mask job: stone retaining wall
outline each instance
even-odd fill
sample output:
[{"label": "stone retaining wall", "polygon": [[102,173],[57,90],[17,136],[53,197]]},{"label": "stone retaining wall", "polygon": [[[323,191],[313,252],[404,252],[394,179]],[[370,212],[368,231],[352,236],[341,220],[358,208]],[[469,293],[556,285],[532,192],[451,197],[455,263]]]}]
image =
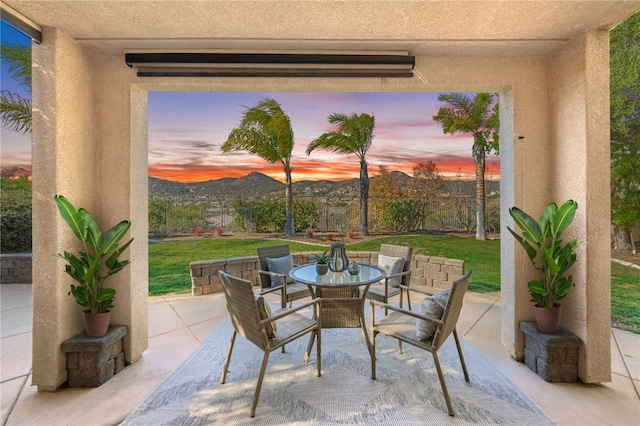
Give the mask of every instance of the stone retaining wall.
[{"label": "stone retaining wall", "polygon": [[0,284],[26,283],[32,283],[32,257],[31,253],[26,253],[24,254],[4,254],[0,255]]},{"label": "stone retaining wall", "polygon": [[[259,263],[257,256],[231,258],[190,262],[190,273],[192,285],[192,295],[197,296],[223,291],[218,274],[218,270],[249,280],[255,285],[259,285],[258,275]],[[450,288],[454,280],[464,275],[465,267],[464,260],[422,255],[413,255],[411,266],[412,273],[410,285],[417,286],[435,287],[439,289],[445,289]],[[359,263],[377,265],[378,252],[359,252],[347,251],[349,261],[354,260]],[[310,263],[309,258],[318,252],[304,252],[302,253],[293,253],[294,264],[299,265]]]}]

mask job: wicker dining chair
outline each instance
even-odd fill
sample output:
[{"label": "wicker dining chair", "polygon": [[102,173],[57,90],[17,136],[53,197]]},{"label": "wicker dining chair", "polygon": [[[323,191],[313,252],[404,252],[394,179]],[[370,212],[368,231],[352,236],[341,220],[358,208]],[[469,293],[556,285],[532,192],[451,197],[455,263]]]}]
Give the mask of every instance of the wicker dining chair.
[{"label": "wicker dining chair", "polygon": [[307,285],[293,281],[287,275],[289,271],[281,270],[277,272],[271,271],[269,267],[269,260],[280,259],[290,255],[289,245],[278,245],[273,246],[258,247],[257,250],[260,268],[258,272],[261,289],[264,291],[269,289],[276,285],[283,285],[282,290],[277,291],[281,296],[281,307],[285,308],[288,302],[291,308],[293,301],[312,296]]},{"label": "wicker dining chair", "polygon": [[[388,303],[390,298],[395,296],[401,293],[399,285],[403,285],[408,287],[411,279],[411,272],[410,268],[412,256],[412,247],[406,246],[387,244],[381,244],[379,254],[393,258],[403,258],[404,262],[399,271],[392,274],[388,272],[386,277],[382,282],[371,285],[366,296],[369,299],[376,300],[384,303]],[[411,303],[408,299],[409,307],[411,310]],[[380,257],[379,255],[378,266],[380,266]],[[394,282],[398,282],[398,285],[393,285]]]},{"label": "wicker dining chair", "polygon": [[[233,325],[233,329],[224,365],[220,383],[224,385],[227,375],[235,340],[238,333],[264,352],[262,363],[250,412],[250,417],[254,417],[270,353],[311,332],[311,338],[317,336],[316,369],[316,376],[321,377],[321,300],[317,298],[292,309],[281,309],[270,314],[269,309],[261,310],[257,299],[254,294],[251,282],[219,271],[228,311]],[[311,306],[316,310],[315,319],[302,315],[296,312]],[[309,358],[311,347],[310,344],[304,358],[305,363]]]},{"label": "wicker dining chair", "polygon": [[[454,281],[444,308],[441,318],[436,318],[405,309],[376,301],[370,301],[371,306],[372,354],[372,379],[376,379],[375,339],[378,334],[382,334],[398,340],[399,348],[399,353],[402,353],[402,343],[404,342],[431,353],[433,358],[450,417],[454,416],[454,412],[438,357],[438,351],[450,335],[453,334],[466,382],[470,381],[460,343],[456,329],[456,325],[463,305],[463,299],[468,287],[471,271],[469,270],[465,275]],[[436,325],[434,335],[424,340],[417,340],[417,319]],[[375,320],[375,306],[386,308],[393,311],[378,321]],[[419,293],[423,295],[433,295],[432,293],[413,287],[401,286],[401,291],[409,291]]]}]

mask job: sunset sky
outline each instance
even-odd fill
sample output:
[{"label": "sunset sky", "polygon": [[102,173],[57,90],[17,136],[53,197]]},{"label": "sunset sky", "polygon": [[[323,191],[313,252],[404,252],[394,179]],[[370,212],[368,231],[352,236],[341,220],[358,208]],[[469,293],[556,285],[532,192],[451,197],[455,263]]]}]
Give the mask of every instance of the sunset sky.
[{"label": "sunset sky", "polygon": [[[270,164],[256,156],[245,153],[222,153],[220,146],[227,138],[230,130],[239,125],[243,112],[267,97],[273,97],[291,119],[295,142],[292,158],[293,180],[343,180],[359,177],[359,162],[355,155],[340,155],[316,149],[309,157],[305,152],[310,142],[325,132],[333,130],[326,118],[332,113],[357,114],[367,113],[375,116],[376,121],[373,143],[367,154],[370,176],[377,174],[381,164],[392,170],[399,170],[411,175],[413,167],[420,162],[434,161],[440,173],[449,178],[455,178],[459,172],[463,179],[473,179],[475,167],[471,155],[472,137],[444,135],[441,125],[431,119],[443,104],[437,100],[438,93],[206,93],[150,92],[149,96],[148,145],[149,177],[185,182],[197,182],[226,177],[242,177],[256,170],[283,182],[284,174],[281,163]],[[1,128],[1,167],[18,166],[31,172],[31,139],[29,134],[25,135]],[[6,74],[6,66],[2,65],[0,84],[2,88],[29,97],[28,91],[18,85]],[[499,158],[491,154],[487,159],[486,180],[498,180],[500,175]],[[2,22],[2,39],[27,44],[28,39]]]},{"label": "sunset sky", "polygon": [[[281,163],[270,164],[257,156],[246,153],[222,153],[220,146],[227,138],[230,130],[239,125],[243,112],[268,97],[274,98],[290,118],[295,138],[295,144],[292,158],[293,180],[343,180],[359,177],[359,162],[355,155],[339,155],[318,149],[309,156],[305,152],[311,140],[332,129],[326,118],[332,113],[357,114],[368,113],[376,117],[373,143],[367,154],[370,175],[378,174],[379,165],[387,166],[389,170],[399,170],[411,175],[414,166],[421,162],[434,161],[441,173],[447,177],[455,177],[459,170],[463,178],[472,179],[476,168],[471,157],[472,138],[468,136],[452,136],[443,134],[441,125],[432,120],[442,103],[437,100],[438,93],[149,93],[149,175],[157,178],[187,182],[203,181],[225,177],[242,177],[256,170],[279,180],[285,180]],[[487,180],[499,180],[499,158],[491,154],[487,162]]]}]

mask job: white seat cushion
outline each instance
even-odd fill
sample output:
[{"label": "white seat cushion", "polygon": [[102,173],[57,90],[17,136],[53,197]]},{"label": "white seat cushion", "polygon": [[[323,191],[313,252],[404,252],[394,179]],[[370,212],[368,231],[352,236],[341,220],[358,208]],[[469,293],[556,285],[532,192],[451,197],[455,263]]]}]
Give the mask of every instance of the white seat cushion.
[{"label": "white seat cushion", "polygon": [[[392,257],[380,254],[378,256],[378,266],[385,271],[387,277],[400,273],[403,269],[405,260],[404,258]],[[389,285],[393,287],[399,287],[402,281],[402,277],[396,277],[389,280]],[[384,280],[380,282],[384,284]]]},{"label": "white seat cushion", "polygon": [[[446,290],[429,297],[425,298],[421,304],[420,315],[436,319],[441,319],[450,294],[450,290]],[[437,324],[429,321],[418,319],[416,322],[416,336],[418,340],[425,341],[434,335],[437,328]]]}]

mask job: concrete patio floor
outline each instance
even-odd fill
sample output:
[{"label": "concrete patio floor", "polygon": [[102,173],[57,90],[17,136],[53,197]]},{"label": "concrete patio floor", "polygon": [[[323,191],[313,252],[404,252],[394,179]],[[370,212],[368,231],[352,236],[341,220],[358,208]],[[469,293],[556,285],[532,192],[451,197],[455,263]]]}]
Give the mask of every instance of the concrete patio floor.
[{"label": "concrete patio floor", "polygon": [[[98,388],[65,388],[53,393],[39,392],[31,385],[32,345],[32,309],[31,284],[4,284],[0,286],[1,310],[1,389],[2,425],[116,425],[123,421],[146,397],[167,376],[185,360],[227,314],[223,294],[194,297],[187,295],[149,297],[149,347],[141,358]],[[611,346],[612,360],[612,382],[596,385],[587,385],[580,383],[547,383],[525,366],[509,357],[500,342],[501,301],[499,297],[475,293],[467,293],[458,330],[500,370],[560,425],[640,425],[640,336],[612,328]]]}]

